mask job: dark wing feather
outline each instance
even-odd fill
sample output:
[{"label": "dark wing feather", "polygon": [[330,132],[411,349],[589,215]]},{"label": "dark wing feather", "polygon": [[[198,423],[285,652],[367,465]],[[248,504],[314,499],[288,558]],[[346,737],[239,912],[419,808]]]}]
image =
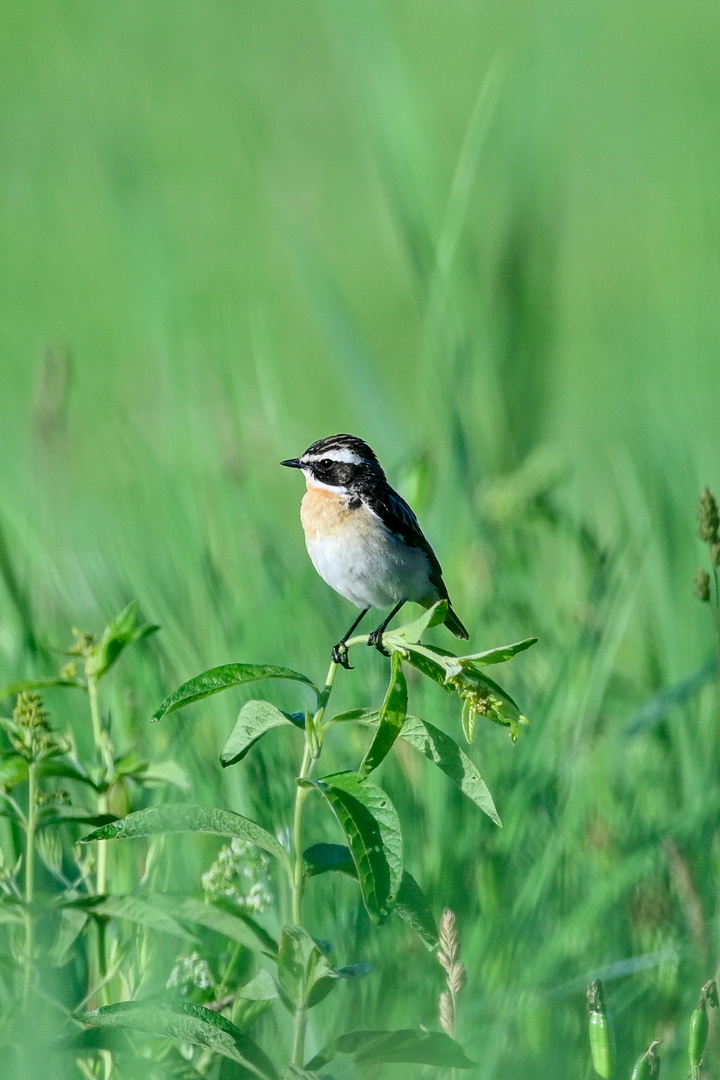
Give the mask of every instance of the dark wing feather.
[{"label": "dark wing feather", "polygon": [[424,535],[413,510],[399,494],[387,484],[375,484],[371,490],[363,490],[361,497],[366,506],[380,519],[389,531],[410,546],[421,548],[427,555],[430,566],[429,580],[437,587],[441,599],[449,599],[443,579],[441,566],[430,544]]}]

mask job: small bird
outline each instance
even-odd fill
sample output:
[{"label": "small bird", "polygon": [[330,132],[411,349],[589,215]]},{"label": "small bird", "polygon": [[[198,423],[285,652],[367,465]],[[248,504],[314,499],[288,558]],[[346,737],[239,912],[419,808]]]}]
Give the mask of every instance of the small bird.
[{"label": "small bird", "polygon": [[332,651],[333,660],[349,669],[346,642],[370,609],[392,606],[391,612],[368,637],[368,644],[382,651],[382,636],[391,620],[408,600],[427,608],[443,598],[449,602],[444,624],[459,638],[468,639],[468,633],[451,606],[439,561],[420,528],[416,516],[405,500],[391,487],[373,450],[361,439],[348,434],[339,434],[314,442],[300,457],[281,461],[281,465],[302,470],[308,487],[301,504],[301,518],[308,552],[317,572],[336,592],[363,610]]}]

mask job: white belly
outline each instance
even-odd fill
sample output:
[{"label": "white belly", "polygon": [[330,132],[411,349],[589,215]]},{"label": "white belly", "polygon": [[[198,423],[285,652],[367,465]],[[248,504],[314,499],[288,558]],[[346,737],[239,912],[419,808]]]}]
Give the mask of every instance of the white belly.
[{"label": "white belly", "polygon": [[318,574],[338,593],[360,608],[372,607],[381,608],[392,606],[403,600],[431,603],[438,598],[437,591],[428,578],[429,562],[422,549],[409,547],[397,539],[379,523],[369,528],[354,528],[350,522],[347,527],[328,535],[305,536],[308,552]]}]

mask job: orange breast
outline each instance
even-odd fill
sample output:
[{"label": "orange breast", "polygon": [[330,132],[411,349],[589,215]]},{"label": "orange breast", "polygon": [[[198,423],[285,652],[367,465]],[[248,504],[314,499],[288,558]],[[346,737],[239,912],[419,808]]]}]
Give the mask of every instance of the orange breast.
[{"label": "orange breast", "polygon": [[313,486],[309,486],[301,505],[301,521],[308,540],[314,540],[319,536],[327,538],[345,529],[357,511],[349,509],[347,497]]}]

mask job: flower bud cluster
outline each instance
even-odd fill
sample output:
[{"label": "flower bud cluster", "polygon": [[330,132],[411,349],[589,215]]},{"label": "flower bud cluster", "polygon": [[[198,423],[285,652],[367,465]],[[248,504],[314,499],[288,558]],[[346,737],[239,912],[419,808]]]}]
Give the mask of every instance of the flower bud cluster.
[{"label": "flower bud cluster", "polygon": [[230,843],[222,848],[217,858],[201,879],[207,902],[220,899],[229,900],[252,915],[261,915],[275,902],[271,887],[269,856],[247,841],[235,837]]}]

